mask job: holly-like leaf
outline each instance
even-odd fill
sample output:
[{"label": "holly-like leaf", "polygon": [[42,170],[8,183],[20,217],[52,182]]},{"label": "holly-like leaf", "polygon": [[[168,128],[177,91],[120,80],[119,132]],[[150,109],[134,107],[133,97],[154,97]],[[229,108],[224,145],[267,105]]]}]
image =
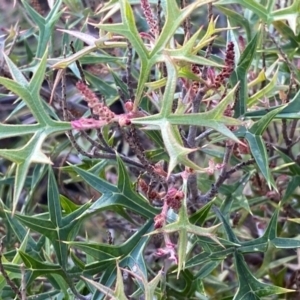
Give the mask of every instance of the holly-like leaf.
[{"label": "holly-like leaf", "polygon": [[299,90],[291,101],[286,105],[284,105],[274,106],[267,109],[263,109],[245,113],[245,117],[254,119],[259,118],[259,119],[265,115],[269,112],[280,108],[280,107],[284,108],[280,111],[279,109],[279,111],[275,118],[286,119],[299,119],[300,117],[300,113],[299,115],[300,109],[300,90]]},{"label": "holly-like leaf", "polygon": [[109,299],[116,300],[125,300],[129,299],[127,298],[125,293],[124,290],[123,277],[120,269],[117,265],[117,279],[115,287],[116,287],[115,290],[113,290],[106,286],[100,283],[94,281],[85,277],[81,276],[81,278],[100,291],[107,296],[109,296]]},{"label": "holly-like leaf", "polygon": [[14,185],[13,210],[14,214],[29,168],[32,163],[42,163],[51,164],[50,159],[42,152],[42,145],[45,139],[50,135],[54,133],[61,132],[71,129],[70,123],[56,121],[51,118],[45,109],[39,94],[41,86],[43,81],[46,68],[47,58],[47,51],[46,51],[37,68],[30,82],[28,82],[21,72],[13,63],[9,58],[5,56],[6,61],[12,75],[17,81],[2,77],[0,77],[0,83],[17,95],[25,102],[38,123],[34,125],[12,125],[0,124],[0,139],[6,138],[8,137],[32,133],[33,135],[25,145],[17,149],[0,149],[0,156],[1,156],[17,164],[15,184]]},{"label": "holly-like leaf", "polygon": [[280,294],[284,293],[293,292],[294,290],[287,289],[267,284],[261,282],[256,279],[251,273],[247,266],[242,254],[235,252],[234,255],[235,261],[235,265],[237,272],[239,280],[239,287],[233,299],[236,300],[260,299],[260,297],[265,297],[267,296]]},{"label": "holly-like leaf", "polygon": [[133,185],[130,179],[123,162],[119,157],[117,157],[118,167],[118,174],[119,174],[117,187],[85,170],[79,168],[75,166],[73,167],[80,177],[96,190],[100,192],[103,195],[91,205],[90,208],[85,211],[81,217],[86,217],[89,215],[102,210],[110,208],[114,209],[116,207],[123,207],[131,210],[136,212],[141,215],[147,218],[153,218],[157,214],[157,210],[153,207],[141,196],[133,189]]},{"label": "holly-like leaf", "polygon": [[42,234],[50,239],[54,247],[58,261],[62,268],[66,270],[68,263],[68,254],[67,256],[68,249],[68,245],[62,242],[65,241],[72,240],[76,233],[75,229],[78,230],[78,226],[81,221],[79,217],[87,208],[90,204],[88,203],[82,206],[73,212],[63,217],[61,213],[60,200],[56,183],[52,170],[49,168],[48,197],[49,218],[48,220],[43,217],[36,216],[32,216],[17,214],[15,216],[20,222],[24,224],[32,230],[38,232]]},{"label": "holly-like leaf", "polygon": [[60,0],[56,1],[46,18],[42,17],[29,3],[23,0],[22,1],[22,2],[26,9],[26,11],[32,19],[34,23],[38,26],[39,30],[39,35],[37,51],[36,56],[37,58],[41,58],[44,54],[46,51],[47,45],[50,40],[53,33],[54,27],[57,21],[60,17],[63,12],[62,9],[60,12],[59,10],[62,3],[62,0]]},{"label": "holly-like leaf", "polygon": [[239,96],[237,97],[238,101],[236,103],[235,108],[235,112],[234,117],[240,117],[245,113],[247,109],[248,90],[247,83],[247,78],[248,70],[250,67],[252,62],[255,57],[256,53],[256,49],[260,35],[258,32],[253,38],[247,45],[245,49],[241,55],[238,63],[235,69],[230,78],[233,85],[234,85],[238,82],[240,83],[239,88]]},{"label": "holly-like leaf", "polygon": [[168,75],[164,96],[162,102],[163,104],[160,113],[155,115],[139,118],[131,119],[132,123],[149,126],[152,128],[159,128],[162,134],[165,146],[170,157],[170,161],[168,171],[169,175],[179,162],[196,170],[204,171],[201,168],[187,158],[188,154],[196,150],[183,147],[183,143],[176,127],[170,125],[179,125],[202,126],[212,128],[218,131],[222,134],[238,142],[240,142],[236,137],[225,125],[238,125],[242,124],[239,120],[227,117],[223,115],[224,112],[231,101],[238,85],[238,83],[215,108],[208,112],[195,114],[172,114],[172,107],[177,79],[177,72],[176,67],[171,60],[167,57],[165,62],[167,67]]}]

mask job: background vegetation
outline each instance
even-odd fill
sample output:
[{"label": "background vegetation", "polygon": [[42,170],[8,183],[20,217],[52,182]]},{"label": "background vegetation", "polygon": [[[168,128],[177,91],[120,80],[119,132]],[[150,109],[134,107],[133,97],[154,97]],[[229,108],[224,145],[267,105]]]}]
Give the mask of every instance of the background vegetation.
[{"label": "background vegetation", "polygon": [[300,242],[299,235],[300,212],[299,197],[300,167],[298,122],[300,107],[299,79],[300,51],[299,1],[253,0],[138,1],[134,0],[84,1],[77,0],[35,1],[22,0],[16,3],[2,0],[0,14],[0,103],[1,107],[0,140],[0,215],[1,219],[0,276],[0,299],[236,299],[299,299]]}]

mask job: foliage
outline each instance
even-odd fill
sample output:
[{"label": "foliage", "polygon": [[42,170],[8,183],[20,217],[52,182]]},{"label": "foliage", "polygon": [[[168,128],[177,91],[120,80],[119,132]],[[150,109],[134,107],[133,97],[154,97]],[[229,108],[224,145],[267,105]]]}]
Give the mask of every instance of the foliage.
[{"label": "foliage", "polygon": [[[13,26],[7,27],[1,41],[0,89],[1,113],[0,134],[1,144],[0,213],[3,236],[0,251],[0,299],[244,299],[296,299],[299,295],[298,279],[299,265],[291,262],[299,260],[300,239],[298,235],[300,166],[298,121],[300,108],[299,73],[300,50],[299,1],[281,2],[277,1],[227,0],[159,1],[111,0],[96,6],[94,1],[70,1],[56,0],[43,7],[44,2],[23,0],[9,11],[10,4],[5,2],[8,13],[3,18]],[[20,15],[20,11],[25,11],[19,27],[14,14]]]}]

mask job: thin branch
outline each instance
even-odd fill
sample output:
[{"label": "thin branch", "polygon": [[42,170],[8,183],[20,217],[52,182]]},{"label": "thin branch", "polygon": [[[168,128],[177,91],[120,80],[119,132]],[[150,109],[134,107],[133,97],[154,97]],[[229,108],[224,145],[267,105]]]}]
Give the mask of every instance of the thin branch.
[{"label": "thin branch", "polygon": [[[207,46],[205,54],[205,58],[208,59],[210,56],[212,52],[212,48],[213,46],[214,40],[211,40]],[[207,7],[208,9],[208,25],[210,22],[213,18],[213,8],[212,3],[208,3]],[[208,66],[204,66],[202,72],[202,78],[204,78],[206,80],[208,68]]]},{"label": "thin branch", "polygon": [[[183,25],[184,31],[184,38],[187,40],[189,40],[191,36],[191,27],[190,16],[188,16],[184,21]],[[187,5],[187,4],[186,0],[181,0],[181,9],[184,9]]]},{"label": "thin branch", "polygon": [[[280,46],[275,39],[273,35],[272,36],[266,27],[266,30],[269,34],[269,36],[272,41],[275,45],[279,52],[281,56],[289,68],[290,72],[290,80],[288,90],[287,92],[286,103],[289,103],[289,100],[292,89],[295,82],[295,72],[292,64],[289,59]],[[283,119],[282,122],[282,132],[285,143],[288,148],[289,148],[292,141],[288,134],[287,129],[287,123],[286,119]]]},{"label": "thin branch", "polygon": [[130,129],[130,133],[129,133],[124,130],[120,129],[131,149],[136,155],[137,157],[140,161],[143,166],[143,167],[152,178],[153,182],[157,182],[163,184],[165,184],[166,181],[164,177],[155,172],[154,168],[150,162],[149,162],[144,153],[144,150],[138,138],[136,128],[131,123]]},{"label": "thin branch", "polygon": [[114,150],[110,147],[107,144],[102,135],[103,134],[98,135],[98,131],[97,129],[97,134],[98,138],[100,138],[105,141],[105,146],[104,146],[98,142],[97,142],[90,137],[87,133],[88,132],[82,131],[80,132],[82,136],[88,140],[94,148],[95,148],[100,151],[105,151],[110,153],[114,153]]},{"label": "thin branch", "polygon": [[[193,101],[192,106],[192,113],[198,113],[199,111],[201,102],[204,95],[204,92],[200,89],[199,89]],[[197,130],[197,126],[191,126],[190,125],[187,139],[187,143],[189,144],[191,148],[195,147],[196,143],[195,138],[196,140]]]},{"label": "thin branch", "polygon": [[[188,178],[188,185],[190,193],[190,199],[192,202],[197,201],[199,192],[198,190],[197,179],[197,174],[195,173],[191,173]],[[198,129],[197,126],[190,126],[189,128],[188,135],[186,140],[190,148],[194,148],[196,145],[196,137]],[[193,113],[197,113],[199,111],[201,102],[204,95],[204,93],[199,89],[193,102],[192,107],[192,111]],[[195,153],[195,152],[191,153],[190,152],[189,158],[194,161]]]},{"label": "thin branch", "polygon": [[289,147],[292,141],[290,139],[287,132],[287,123],[286,119],[282,119],[282,130],[283,138],[287,147]]},{"label": "thin branch", "polygon": [[226,173],[226,177],[228,177],[237,171],[243,168],[244,167],[255,163],[255,159],[251,158],[253,159],[249,159],[248,161],[242,162],[229,169]]},{"label": "thin branch", "polygon": [[0,271],[6,281],[6,282],[11,288],[17,297],[21,300],[22,300],[22,295],[15,283],[10,279],[2,263],[3,247],[3,241],[1,238],[0,245]]},{"label": "thin branch", "polygon": [[162,29],[162,22],[161,15],[162,9],[161,4],[161,0],[158,0],[157,5],[157,22],[158,30],[158,34],[160,34]]},{"label": "thin branch", "polygon": [[200,141],[211,134],[212,133],[214,132],[214,129],[207,129],[207,130],[198,135],[195,139],[195,141]]},{"label": "thin branch", "polygon": [[226,169],[231,156],[234,144],[231,142],[229,142],[226,146],[223,161],[223,167],[217,180],[214,184],[212,184],[211,188],[205,195],[201,195],[198,197],[200,202],[202,203],[206,203],[213,199],[216,195],[218,192],[218,190],[220,187],[228,177]]},{"label": "thin branch", "polygon": [[[289,139],[292,140],[293,140],[297,126],[298,120],[296,119],[295,118],[292,122],[289,135]],[[289,145],[291,148],[292,143]]]},{"label": "thin branch", "polygon": [[134,102],[134,93],[132,83],[132,58],[133,52],[131,44],[127,39],[127,48],[128,50],[126,68],[126,78],[129,95],[130,100],[133,102]]},{"label": "thin branch", "polygon": [[226,172],[227,166],[228,165],[233,149],[234,145],[231,141],[226,145],[225,152],[223,160],[223,167],[217,180],[215,184],[216,188],[218,189],[227,178],[227,170]]},{"label": "thin branch", "polygon": [[23,262],[20,266],[21,274],[21,294],[22,298],[20,299],[25,300],[27,299],[26,292],[26,279],[25,266]]},{"label": "thin branch", "polygon": [[[91,152],[93,153],[89,153],[84,150],[78,145],[72,132],[68,132],[68,136],[73,146],[77,151],[78,152],[84,156],[91,158],[91,159],[96,158],[105,159],[116,160],[116,154],[114,153],[103,153],[97,152],[97,149],[95,149]],[[144,165],[141,164],[121,154],[118,154],[119,156],[124,162],[136,167],[143,169],[144,169]]]}]

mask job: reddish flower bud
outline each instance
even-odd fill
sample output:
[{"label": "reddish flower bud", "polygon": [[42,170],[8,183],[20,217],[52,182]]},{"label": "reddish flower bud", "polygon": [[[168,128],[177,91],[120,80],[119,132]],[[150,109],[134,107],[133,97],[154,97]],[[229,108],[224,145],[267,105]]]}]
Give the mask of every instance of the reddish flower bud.
[{"label": "reddish flower bud", "polygon": [[127,126],[131,124],[131,120],[129,119],[128,118],[126,115],[122,115],[118,118],[118,122],[121,127]]},{"label": "reddish flower bud", "polygon": [[154,219],[154,225],[155,229],[157,229],[163,227],[164,223],[165,223],[165,219],[163,215],[161,214],[159,214],[155,216]]},{"label": "reddish flower bud", "polygon": [[133,102],[129,101],[124,104],[124,105],[127,112],[131,112],[133,109]]},{"label": "reddish flower bud", "polygon": [[165,200],[168,206],[174,210],[176,211],[180,209],[181,207],[182,201],[184,197],[184,193],[182,191],[178,191],[177,189],[173,187],[174,188],[169,189],[169,190],[165,198]]},{"label": "reddish flower bud", "polygon": [[150,4],[148,0],[141,0],[141,6],[143,10],[146,20],[150,28],[150,32],[155,36],[158,32],[157,24],[155,20],[154,19],[153,13],[151,9]]}]

